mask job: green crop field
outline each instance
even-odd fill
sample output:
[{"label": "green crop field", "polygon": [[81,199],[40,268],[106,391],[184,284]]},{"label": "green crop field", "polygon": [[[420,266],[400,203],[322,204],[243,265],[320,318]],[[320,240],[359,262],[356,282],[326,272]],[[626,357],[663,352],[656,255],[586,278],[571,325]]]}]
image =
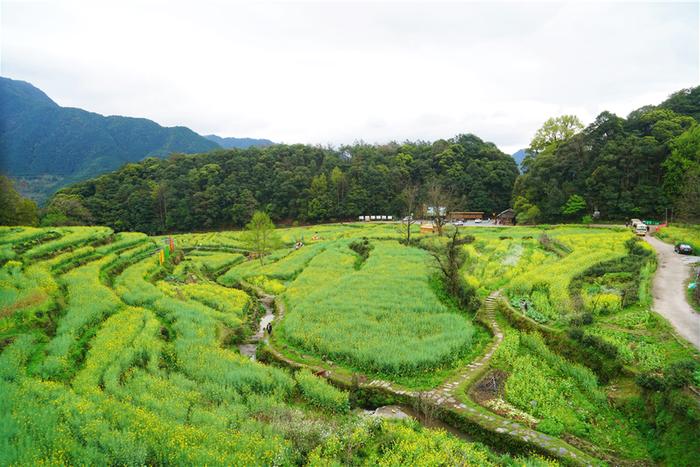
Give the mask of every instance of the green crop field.
[{"label": "green crop field", "polygon": [[467,318],[451,311],[441,303],[430,286],[427,254],[417,248],[407,248],[392,241],[378,241],[366,262],[358,269],[354,268],[355,256],[344,241],[336,241],[316,256],[288,287],[283,296],[288,306],[287,314],[281,326],[282,337],[302,350],[326,357],[364,371],[396,375],[412,374],[451,364],[470,349],[474,335],[474,327]]},{"label": "green crop field", "polygon": [[[416,245],[404,246],[397,226],[389,224],[339,224],[278,229],[281,245],[262,260],[250,260],[239,231],[174,235],[176,251],[162,266],[158,258],[165,239],[101,228],[0,228],[0,464],[232,464],[495,465],[555,465],[553,460],[531,453],[519,458],[412,423],[390,422],[362,416],[357,410],[356,394],[336,388],[306,369],[294,372],[241,356],[237,345],[249,340],[263,311],[251,288],[274,296],[285,315],[276,321],[269,345],[299,364],[329,368],[341,378],[380,378],[402,387],[429,390],[471,368],[470,363],[485,353],[492,339],[484,325],[446,296],[429,249],[441,242],[416,232]],[[461,228],[474,239],[460,248],[466,259],[459,274],[481,299],[498,290],[504,297],[496,317],[505,337],[483,369],[484,379],[497,374],[497,393],[487,397],[466,389],[459,398],[470,405],[472,397],[491,413],[517,421],[611,463],[690,461],[682,449],[696,449],[697,412],[685,408],[691,395],[671,386],[683,361],[697,361],[698,353],[677,340],[668,324],[651,310],[650,281],[656,265],[648,247],[627,231],[564,226],[537,228]],[[365,256],[358,254],[353,242],[362,239],[369,247]],[[659,381],[669,390],[649,390]]]},{"label": "green crop field", "polygon": [[[698,362],[698,353],[675,337],[669,325],[651,310],[650,282],[656,262],[649,246],[626,231],[568,227],[544,229],[469,230],[477,239],[465,248],[469,259],[464,269],[465,279],[485,295],[499,288],[505,295],[511,312],[498,319],[505,331],[505,340],[496,352],[490,366],[502,379],[498,397],[486,404],[501,414],[527,422],[543,432],[570,439],[575,444],[594,446],[617,459],[656,460],[682,464],[689,462],[700,449],[696,438],[685,435],[684,430],[697,431],[700,421],[692,402],[680,391],[664,395],[685,409],[656,411],[663,414],[652,423],[649,408],[662,399],[648,399],[649,393],[634,381],[645,381],[676,372],[683,362]],[[663,425],[662,435],[654,429]],[[685,410],[689,417],[677,416]]]},{"label": "green crop field", "polygon": [[[426,321],[422,328],[402,330],[414,349],[392,357],[389,350],[398,343],[382,343],[379,335],[390,331],[390,323],[368,331],[379,354],[367,361],[432,368],[470,344],[470,323],[463,317],[449,311],[430,292],[424,255],[419,249],[406,254],[394,241],[383,240],[375,259],[357,271],[345,240],[365,233],[363,227],[318,228],[321,240],[296,252],[283,248],[263,267],[241,255],[235,232],[175,237],[182,256],[161,266],[157,253],[162,240],[135,233],[114,234],[105,228],[0,228],[0,243],[3,253],[0,276],[0,465],[150,464],[201,465],[386,464],[557,465],[552,461],[534,454],[524,458],[498,454],[481,444],[467,442],[417,424],[385,421],[351,412],[350,396],[307,371],[293,373],[250,360],[239,353],[235,344],[247,338],[259,309],[253,296],[233,286],[235,277],[277,282],[290,303],[290,336],[294,336],[294,320],[314,312],[303,295],[333,254],[345,259],[334,265],[349,273],[345,287],[348,294],[354,283],[367,286],[372,276],[392,274],[383,260],[391,260],[390,267],[403,270],[400,280],[411,281],[412,294],[399,299],[384,291],[382,308],[359,318],[361,327],[394,313],[393,326],[408,315]],[[320,342],[325,346],[350,345],[347,334],[358,328],[349,320]],[[365,231],[379,237],[393,237],[392,229],[371,227]],[[349,349],[337,355],[354,362],[361,354]],[[291,230],[283,235],[292,242],[305,229]],[[312,328],[321,329],[320,315],[307,319]],[[426,325],[429,317],[446,322],[436,329]]]}]

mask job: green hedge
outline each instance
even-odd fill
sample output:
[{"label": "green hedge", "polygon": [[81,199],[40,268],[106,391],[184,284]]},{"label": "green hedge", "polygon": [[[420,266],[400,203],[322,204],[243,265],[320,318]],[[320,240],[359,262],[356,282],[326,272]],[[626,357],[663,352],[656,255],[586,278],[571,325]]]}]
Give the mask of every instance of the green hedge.
[{"label": "green hedge", "polygon": [[322,379],[313,375],[308,369],[302,369],[295,374],[295,378],[302,396],[311,404],[323,410],[338,413],[345,413],[349,411],[350,406],[348,393],[339,390],[332,386]]}]

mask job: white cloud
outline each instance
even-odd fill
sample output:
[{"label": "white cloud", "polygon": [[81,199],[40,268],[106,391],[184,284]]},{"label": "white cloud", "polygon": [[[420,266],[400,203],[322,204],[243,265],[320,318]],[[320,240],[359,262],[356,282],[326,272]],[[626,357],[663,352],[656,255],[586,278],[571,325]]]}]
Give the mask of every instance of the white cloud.
[{"label": "white cloud", "polygon": [[698,3],[437,3],[296,3],[197,1],[185,2],[146,2],[2,1],[2,75],[34,83],[60,104],[104,113],[148,117],[164,125],[186,125],[199,132],[235,136],[266,137],[277,141],[339,144],[361,139],[370,142],[448,137],[461,132],[472,132],[510,152],[526,145],[536,129],[548,116],[574,112],[588,123],[603,109],[624,115],[641,105],[658,102],[674,90],[699,84]]}]

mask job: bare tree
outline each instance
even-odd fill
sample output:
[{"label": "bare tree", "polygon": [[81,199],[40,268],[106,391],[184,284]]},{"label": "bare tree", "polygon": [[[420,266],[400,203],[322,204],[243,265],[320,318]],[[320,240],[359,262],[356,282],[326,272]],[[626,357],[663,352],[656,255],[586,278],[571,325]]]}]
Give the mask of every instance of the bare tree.
[{"label": "bare tree", "polygon": [[461,272],[462,266],[464,265],[467,258],[462,246],[474,241],[474,237],[469,235],[460,237],[458,227],[455,227],[448,236],[448,242],[443,245],[436,245],[429,251],[434,260],[449,295],[456,299],[460,306],[465,309],[472,311],[478,310],[479,303],[474,289],[467,284]]},{"label": "bare tree", "polygon": [[406,208],[406,215],[401,222],[402,228],[405,229],[406,237],[406,245],[410,245],[411,235],[411,227],[415,222],[414,214],[418,197],[419,189],[418,185],[408,184],[402,191],[401,196]]},{"label": "bare tree", "polygon": [[437,229],[438,235],[442,236],[445,225],[447,221],[447,215],[453,204],[453,198],[450,192],[435,180],[428,185],[426,196],[429,211],[432,211],[433,219],[433,224]]}]

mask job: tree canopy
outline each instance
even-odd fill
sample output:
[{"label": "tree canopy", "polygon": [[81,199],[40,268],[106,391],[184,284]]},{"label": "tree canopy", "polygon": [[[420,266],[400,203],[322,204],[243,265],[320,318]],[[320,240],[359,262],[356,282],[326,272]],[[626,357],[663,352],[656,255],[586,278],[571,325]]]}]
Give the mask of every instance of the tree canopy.
[{"label": "tree canopy", "polygon": [[678,217],[690,220],[698,220],[694,206],[700,204],[695,183],[700,172],[700,127],[694,117],[700,108],[700,92],[696,89],[677,92],[659,106],[646,106],[633,112],[625,119],[609,112],[602,112],[584,131],[564,133],[551,130],[555,122],[548,122],[533,140],[533,145],[541,150],[528,158],[524,174],[519,177],[514,186],[513,198],[519,219],[532,219],[536,213],[539,221],[559,221],[564,216],[575,214],[572,209],[586,207],[599,210],[602,219],[620,219],[634,217],[661,217],[667,208],[674,209]]},{"label": "tree canopy", "polygon": [[242,235],[241,239],[248,247],[259,259],[262,265],[264,262],[264,256],[268,254],[275,248],[279,247],[280,241],[279,237],[275,234],[275,227],[269,216],[265,213],[257,210],[253,215],[249,223],[245,225],[245,230]]},{"label": "tree canopy", "polygon": [[416,197],[418,205],[429,203],[430,186],[439,186],[451,194],[451,209],[495,213],[512,206],[520,223],[568,221],[597,210],[601,219],[620,219],[634,217],[661,217],[668,207],[681,219],[698,220],[697,180],[700,176],[700,92],[695,88],[677,92],[659,106],[645,106],[622,118],[606,110],[584,129],[576,116],[566,115],[547,120],[534,137],[520,176],[514,159],[470,133],[445,140],[368,145],[362,142],[337,148],[303,145],[278,145],[262,148],[222,150],[192,155],[174,154],[166,159],[148,158],[138,163],[130,163],[116,171],[63,189],[60,194],[73,196],[90,213],[82,218],[117,229],[149,232],[206,230],[243,226],[257,210],[268,213],[274,222],[295,220],[313,222],[353,219],[360,215],[405,215],[404,188],[409,185],[422,187]]},{"label": "tree canopy", "polygon": [[406,207],[401,191],[410,184],[423,187],[416,199],[425,200],[429,181],[434,181],[454,193],[454,209],[459,210],[477,210],[492,213],[509,207],[512,187],[518,172],[515,162],[494,145],[469,134],[434,142],[412,142],[371,145],[362,143],[334,148],[304,145],[278,145],[262,148],[221,150],[195,155],[175,154],[166,159],[149,158],[139,163],[128,164],[116,171],[63,189],[59,194],[77,196],[97,224],[109,226],[118,230],[133,230],[147,232],[207,230],[245,225],[256,210],[267,212],[273,221],[301,221],[318,222],[334,220],[355,219],[360,215],[401,215]]},{"label": "tree canopy", "polygon": [[573,115],[563,115],[558,117],[549,118],[536,133],[530,144],[530,152],[541,152],[558,144],[569,139],[584,128],[579,118]]}]

